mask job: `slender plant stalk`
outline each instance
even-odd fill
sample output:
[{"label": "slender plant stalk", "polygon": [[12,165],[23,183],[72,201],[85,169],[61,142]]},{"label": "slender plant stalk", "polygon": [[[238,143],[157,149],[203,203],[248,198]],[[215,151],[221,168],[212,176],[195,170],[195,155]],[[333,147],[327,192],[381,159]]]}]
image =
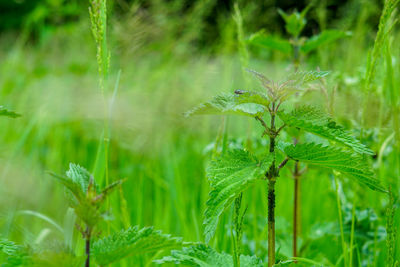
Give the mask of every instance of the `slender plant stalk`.
[{"label": "slender plant stalk", "polygon": [[235,199],[234,208],[234,220],[235,236],[232,236],[234,240],[233,239],[234,251],[234,266],[236,267],[240,267],[240,263],[241,245],[241,223],[242,221],[240,213],[241,206],[242,200],[242,193]]},{"label": "slender plant stalk", "polygon": [[[278,175],[278,171],[275,165],[275,156],[270,168],[267,173],[268,183],[268,267],[272,267],[275,263],[275,185],[276,179]],[[276,133],[275,118],[275,102],[272,103],[271,118],[271,123],[270,127],[271,133]],[[269,153],[275,154],[275,141],[276,135],[272,134],[270,137],[270,142]]]},{"label": "slender plant stalk", "polygon": [[90,267],[90,253],[91,237],[91,233],[92,231],[90,227],[88,227],[86,228],[85,237],[85,249],[86,257],[85,267]]},{"label": "slender plant stalk", "polygon": [[340,229],[341,235],[341,239],[343,252],[344,266],[347,266],[347,257],[346,244],[344,238],[343,222],[342,215],[341,203],[339,195],[339,185],[337,177],[335,176],[336,195],[337,199],[338,212]]},{"label": "slender plant stalk", "polygon": [[300,179],[299,164],[297,160],[295,163],[293,176],[294,180],[294,196],[293,223],[293,257],[297,257],[297,239],[299,227],[299,193]]}]

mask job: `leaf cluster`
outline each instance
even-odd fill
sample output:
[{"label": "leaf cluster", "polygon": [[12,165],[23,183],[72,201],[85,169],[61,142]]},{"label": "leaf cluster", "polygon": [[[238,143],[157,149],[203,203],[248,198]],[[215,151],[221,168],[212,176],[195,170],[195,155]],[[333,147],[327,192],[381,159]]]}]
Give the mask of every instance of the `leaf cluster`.
[{"label": "leaf cluster", "polygon": [[76,164],[71,163],[68,171],[66,172],[66,176],[60,175],[50,172],[50,174],[62,184],[64,185],[69,204],[74,210],[79,219],[81,219],[89,228],[93,228],[100,220],[106,217],[107,213],[102,211],[101,207],[111,192],[124,182],[124,180],[119,180],[109,185],[104,189],[100,190],[98,185],[97,185],[93,176],[84,168]]}]

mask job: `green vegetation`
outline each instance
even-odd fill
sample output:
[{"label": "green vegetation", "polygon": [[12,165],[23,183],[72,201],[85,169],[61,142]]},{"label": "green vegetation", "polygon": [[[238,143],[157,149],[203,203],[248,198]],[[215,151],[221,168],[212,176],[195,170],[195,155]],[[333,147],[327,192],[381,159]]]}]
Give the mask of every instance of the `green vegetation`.
[{"label": "green vegetation", "polygon": [[304,4],[240,1],[133,1],[127,0],[53,1],[0,1],[0,71],[0,156],[0,266],[220,266],[224,267],[281,266],[400,266],[399,213],[400,175],[400,67],[398,14],[399,0],[371,1],[309,1]]}]

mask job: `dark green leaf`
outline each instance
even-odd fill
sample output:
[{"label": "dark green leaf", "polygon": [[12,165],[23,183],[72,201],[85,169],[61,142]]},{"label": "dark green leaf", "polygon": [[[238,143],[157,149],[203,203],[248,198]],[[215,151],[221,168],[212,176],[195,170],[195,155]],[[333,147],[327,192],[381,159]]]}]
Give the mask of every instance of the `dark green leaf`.
[{"label": "dark green leaf", "polygon": [[328,116],[324,113],[317,109],[313,107],[307,106],[303,106],[296,109],[290,113],[279,112],[278,115],[283,122],[289,126],[299,128],[306,131],[320,136],[346,146],[352,149],[358,153],[365,154],[373,155],[375,153],[369,149],[358,140],[352,136]]},{"label": "dark green leaf", "polygon": [[2,106],[0,106],[0,116],[5,116],[9,117],[14,118],[20,117],[21,115],[12,111],[10,111],[6,109]]},{"label": "dark green leaf", "polygon": [[284,151],[289,158],[313,165],[332,169],[341,173],[350,178],[355,178],[358,182],[367,186],[374,190],[382,192],[386,192],[386,190],[375,176],[366,160],[363,156],[336,148],[324,146],[312,143],[308,143],[304,144],[299,144],[295,146],[291,145],[285,147]]},{"label": "dark green leaf", "polygon": [[210,182],[212,190],[209,195],[204,221],[206,242],[208,243],[213,236],[216,230],[219,218],[223,211],[230,205],[237,195],[244,191],[251,183],[258,179],[262,179],[270,166],[273,160],[272,156],[269,156],[260,162],[245,151],[236,149],[236,150],[229,151],[213,161],[207,170],[207,176]]},{"label": "dark green leaf", "polygon": [[146,227],[141,229],[137,226],[125,230],[123,230],[110,236],[97,240],[92,245],[92,254],[98,264],[104,266],[114,262],[116,262],[128,256],[144,254],[145,253],[153,253],[162,250],[181,247],[183,241],[179,238],[172,237],[155,230],[151,227]]}]

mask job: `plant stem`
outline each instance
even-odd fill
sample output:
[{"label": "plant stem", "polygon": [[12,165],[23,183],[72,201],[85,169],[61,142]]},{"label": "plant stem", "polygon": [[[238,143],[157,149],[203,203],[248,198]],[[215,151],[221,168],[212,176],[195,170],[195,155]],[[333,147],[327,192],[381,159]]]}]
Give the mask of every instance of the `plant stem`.
[{"label": "plant stem", "polygon": [[235,199],[234,216],[234,221],[235,235],[237,236],[233,236],[234,240],[234,266],[236,267],[240,267],[241,242],[241,233],[242,219],[240,213],[242,198],[242,193]]},{"label": "plant stem", "polygon": [[268,183],[268,267],[272,267],[274,265],[275,261],[275,179],[270,179]]},{"label": "plant stem", "polygon": [[299,164],[296,160],[295,164],[293,176],[294,180],[294,200],[293,221],[293,257],[297,257],[297,238],[299,227],[299,187],[300,183],[299,179],[300,177],[299,168]]},{"label": "plant stem", "polygon": [[91,230],[88,226],[86,229],[85,238],[85,251],[87,258],[85,263],[85,267],[90,267],[90,251],[91,235]]},{"label": "plant stem", "polygon": [[[278,171],[275,165],[275,154],[274,159],[272,163],[270,168],[267,173],[268,183],[268,267],[272,267],[275,263],[275,186],[276,178],[278,175]],[[272,133],[276,133],[275,120],[275,102],[272,103],[271,121],[271,125],[270,129]],[[273,154],[275,153],[275,140],[276,136],[271,134],[270,139],[270,143],[269,152]]]}]

